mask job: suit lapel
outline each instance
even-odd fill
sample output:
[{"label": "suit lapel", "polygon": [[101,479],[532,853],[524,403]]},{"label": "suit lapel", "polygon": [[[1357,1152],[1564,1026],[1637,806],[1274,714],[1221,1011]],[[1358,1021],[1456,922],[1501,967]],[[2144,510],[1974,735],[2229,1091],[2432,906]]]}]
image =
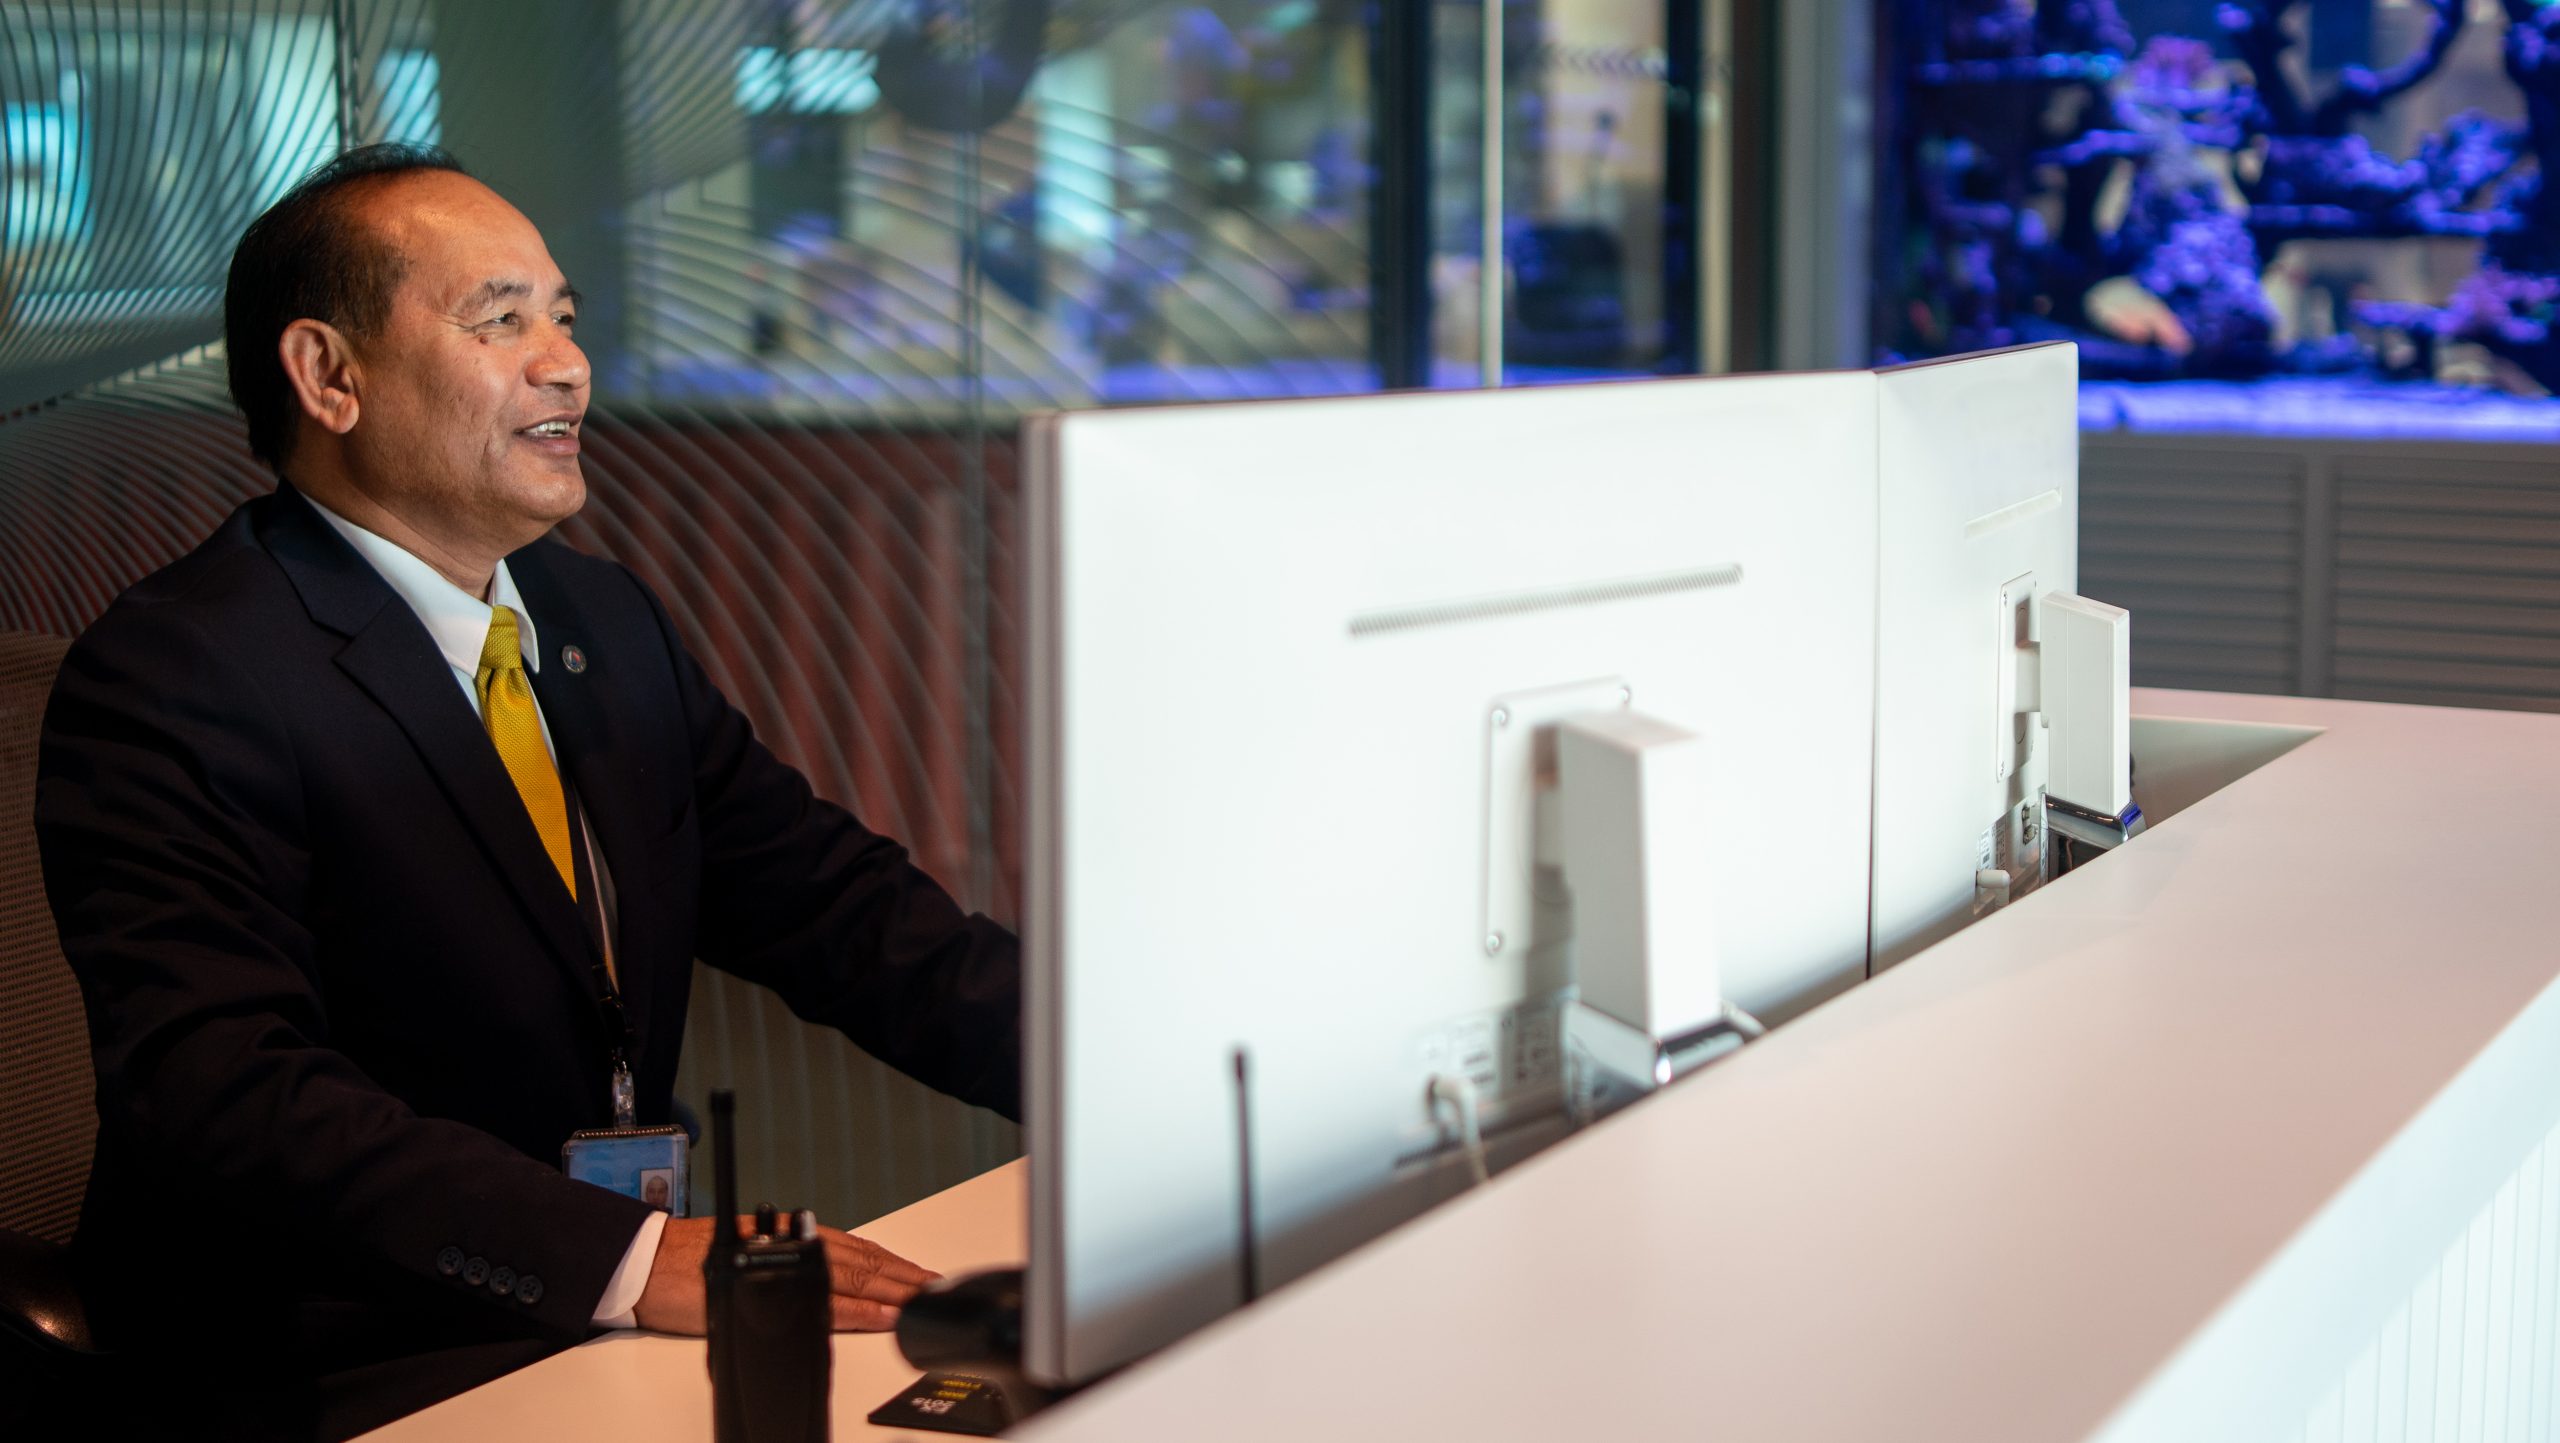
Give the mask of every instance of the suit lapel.
[{"label": "suit lapel", "polygon": [[417,616],[290,486],[284,486],[269,503],[259,531],[266,546],[296,587],[314,621],[349,638],[336,663],[399,723],[522,907],[534,929],[582,993],[588,993],[589,947],[574,904],[560,884],[533,822],[446,662]]},{"label": "suit lapel", "polygon": [[[600,633],[574,592],[560,585],[537,548],[526,548],[508,558],[509,569],[532,614],[546,655],[530,679],[566,774],[613,880],[620,916],[607,922],[619,940],[620,989],[638,1036],[647,1037],[651,966],[633,964],[648,949],[649,928],[631,924],[648,909],[648,880],[641,870],[647,836],[635,805],[632,769],[636,748],[606,701],[614,686],[613,666],[632,660],[594,653]],[[571,672],[563,656],[570,647],[579,650],[581,670]]]}]

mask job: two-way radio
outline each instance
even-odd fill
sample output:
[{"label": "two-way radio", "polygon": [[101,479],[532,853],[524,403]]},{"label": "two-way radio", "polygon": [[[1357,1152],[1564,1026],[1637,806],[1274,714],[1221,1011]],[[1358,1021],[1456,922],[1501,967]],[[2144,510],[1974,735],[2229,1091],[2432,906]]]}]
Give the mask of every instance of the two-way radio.
[{"label": "two-way radio", "polygon": [[830,1436],[831,1291],[824,1245],[818,1237],[815,1214],[805,1209],[785,1220],[769,1202],[757,1205],[753,1236],[739,1231],[732,1138],[736,1100],[729,1089],[711,1092],[711,1124],[715,1158],[717,1221],[704,1268],[708,1310],[708,1363],[712,1384],[716,1443],[826,1443]]}]

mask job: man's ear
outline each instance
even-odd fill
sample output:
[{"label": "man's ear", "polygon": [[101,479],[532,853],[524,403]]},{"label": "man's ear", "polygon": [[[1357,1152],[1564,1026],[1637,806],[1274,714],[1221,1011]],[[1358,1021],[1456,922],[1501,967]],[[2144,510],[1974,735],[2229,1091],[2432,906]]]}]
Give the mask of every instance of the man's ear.
[{"label": "man's ear", "polygon": [[346,336],[330,323],[303,317],[287,325],[279,340],[279,358],[304,414],[330,432],[343,436],[353,429],[359,418],[360,370]]}]

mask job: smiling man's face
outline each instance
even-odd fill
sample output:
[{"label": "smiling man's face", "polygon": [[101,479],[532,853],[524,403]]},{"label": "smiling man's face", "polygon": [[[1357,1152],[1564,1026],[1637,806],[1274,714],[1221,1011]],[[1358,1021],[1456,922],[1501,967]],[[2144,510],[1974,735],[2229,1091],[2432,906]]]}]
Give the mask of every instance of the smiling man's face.
[{"label": "smiling man's face", "polygon": [[390,180],[361,198],[362,218],[405,264],[379,331],[356,340],[361,411],[346,440],[351,483],[420,530],[501,555],[531,542],[580,509],[586,494],[578,455],[590,381],[587,361],[572,336],[577,299],[531,222],[488,187],[455,172],[427,171]]}]

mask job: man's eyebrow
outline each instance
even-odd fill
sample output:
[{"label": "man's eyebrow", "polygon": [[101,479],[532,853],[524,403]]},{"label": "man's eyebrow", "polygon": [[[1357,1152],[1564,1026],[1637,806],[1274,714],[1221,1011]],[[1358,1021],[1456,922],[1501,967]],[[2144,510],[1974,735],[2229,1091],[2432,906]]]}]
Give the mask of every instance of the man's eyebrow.
[{"label": "man's eyebrow", "polygon": [[464,312],[474,312],[502,300],[522,298],[531,294],[531,286],[520,280],[491,279],[483,283],[463,299],[458,309]]},{"label": "man's eyebrow", "polygon": [[555,305],[565,301],[574,310],[583,304],[583,296],[573,285],[563,282],[555,294],[553,301]]}]

